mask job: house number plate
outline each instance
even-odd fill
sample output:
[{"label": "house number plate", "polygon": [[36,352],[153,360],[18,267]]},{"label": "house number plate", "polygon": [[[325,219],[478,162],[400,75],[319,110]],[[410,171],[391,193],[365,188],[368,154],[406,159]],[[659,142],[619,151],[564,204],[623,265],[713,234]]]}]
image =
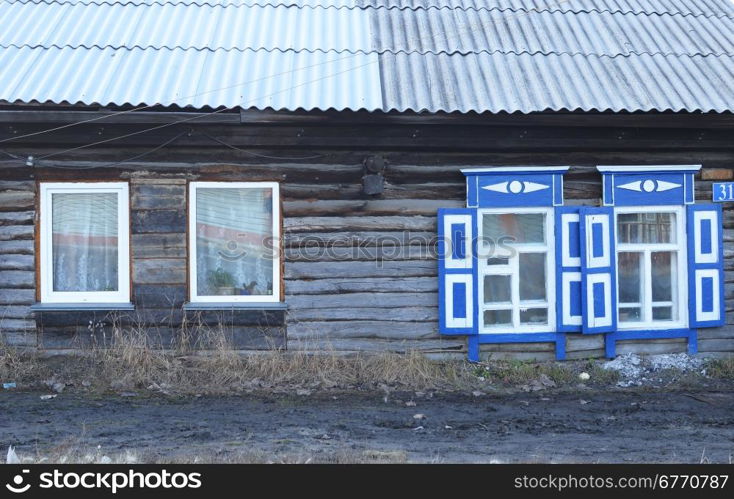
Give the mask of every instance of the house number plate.
[{"label": "house number plate", "polygon": [[721,202],[734,201],[734,182],[726,182],[724,183],[713,183],[713,202]]}]

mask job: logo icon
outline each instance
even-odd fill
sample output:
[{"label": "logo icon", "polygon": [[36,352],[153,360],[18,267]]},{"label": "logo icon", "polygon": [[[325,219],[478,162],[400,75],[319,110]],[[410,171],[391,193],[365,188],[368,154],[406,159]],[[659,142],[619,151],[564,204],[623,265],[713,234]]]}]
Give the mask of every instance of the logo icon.
[{"label": "logo icon", "polygon": [[[23,475],[19,474],[13,477],[13,484],[6,484],[6,488],[10,491],[14,493],[23,493],[29,490],[31,486],[30,484],[23,485],[24,479]],[[24,474],[29,473],[30,469],[23,469],[22,472]]]}]

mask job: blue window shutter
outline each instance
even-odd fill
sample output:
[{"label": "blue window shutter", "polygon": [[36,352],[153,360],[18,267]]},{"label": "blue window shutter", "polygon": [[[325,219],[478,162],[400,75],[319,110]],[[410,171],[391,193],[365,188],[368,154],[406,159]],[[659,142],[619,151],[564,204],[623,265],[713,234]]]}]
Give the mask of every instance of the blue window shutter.
[{"label": "blue window shutter", "polygon": [[689,308],[689,320],[691,327],[711,327],[724,325],[725,320],[723,265],[723,256],[722,213],[720,205],[704,204],[695,204],[687,206],[688,270]]},{"label": "blue window shutter", "polygon": [[617,321],[615,229],[615,222],[613,208],[609,207],[583,208],[579,209],[580,219],[581,270],[582,277],[581,298],[583,315],[582,330],[584,334],[606,333],[616,331]]},{"label": "blue window shutter", "polygon": [[477,334],[476,271],[476,209],[438,209],[439,261],[439,329],[442,334],[453,335]]},{"label": "blue window shutter", "polygon": [[555,212],[555,229],[556,237],[555,241],[556,277],[556,304],[557,332],[580,332],[582,328],[582,311],[581,292],[582,284],[581,261],[580,228],[580,220],[579,207],[556,207]]}]

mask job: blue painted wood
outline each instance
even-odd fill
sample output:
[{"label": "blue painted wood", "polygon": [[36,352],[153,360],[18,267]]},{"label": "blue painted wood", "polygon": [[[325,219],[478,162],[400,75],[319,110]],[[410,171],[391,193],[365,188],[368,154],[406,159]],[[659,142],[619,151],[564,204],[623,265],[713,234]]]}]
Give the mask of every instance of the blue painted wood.
[{"label": "blue painted wood", "polygon": [[597,169],[602,173],[603,191],[603,205],[608,206],[635,206],[692,204],[694,200],[694,186],[693,181],[695,172],[700,171],[700,165],[655,165],[653,166],[598,166]]},{"label": "blue painted wood", "polygon": [[486,333],[477,335],[481,344],[504,343],[522,343],[545,342],[555,342],[557,338],[557,332],[542,332],[538,333]]},{"label": "blue painted wood", "polygon": [[713,202],[725,202],[734,201],[734,182],[726,182],[722,183],[712,183],[712,198]]},{"label": "blue painted wood", "polygon": [[479,362],[480,358],[479,339],[477,335],[468,337],[468,360],[471,362]]},{"label": "blue painted wood", "polygon": [[[580,208],[581,266],[582,280],[581,297],[583,316],[582,333],[587,334],[607,333],[617,330],[616,266],[616,252],[613,207],[600,207],[598,208]],[[599,222],[587,223],[591,216],[605,217],[607,224],[609,246],[604,245],[604,234],[597,231],[596,225],[603,227]],[[600,258],[608,255],[608,265],[600,266],[591,265],[592,258]],[[609,320],[604,324],[596,324],[595,319],[606,317],[609,313]],[[590,223],[592,227],[592,234],[587,234],[587,227]],[[600,283],[595,279],[607,279],[607,283]],[[610,307],[606,306],[605,301],[608,296]],[[589,302],[589,286],[591,290],[591,302]]]},{"label": "blue painted wood", "polygon": [[[707,204],[694,204],[687,207],[688,282],[689,306],[689,323],[691,327],[715,327],[724,325],[725,318],[724,284],[723,261],[723,239],[722,210],[721,205]],[[714,220],[701,219],[697,231],[695,217],[696,213],[708,214]],[[695,233],[700,233],[700,241],[696,242]],[[699,307],[702,314],[708,314],[708,317],[699,316]],[[717,307],[719,313],[713,313]]]},{"label": "blue painted wood", "polygon": [[695,201],[694,178],[694,173],[686,173],[684,178],[685,182],[685,204],[693,204]]},{"label": "blue painted wood", "polygon": [[558,206],[563,204],[563,185],[562,176],[568,167],[530,168],[518,168],[476,169],[462,170],[466,177],[467,187],[467,207],[517,207]]},{"label": "blue painted wood", "polygon": [[613,172],[608,174],[603,174],[602,178],[603,194],[603,206],[614,206],[614,176]]},{"label": "blue painted wood", "polygon": [[[476,236],[468,240],[470,234],[476,235],[476,210],[469,208],[438,209],[438,236],[440,241],[438,254],[439,278],[439,330],[441,334],[450,335],[477,335],[477,321],[478,313],[477,309],[476,276]],[[450,291],[454,293],[453,307],[447,311],[446,298],[449,291],[447,282],[450,275],[459,275],[470,276],[472,303],[470,307],[466,300],[466,283],[452,283]],[[472,247],[471,258],[471,265],[466,268],[447,268],[446,260],[449,256],[456,259],[468,258],[467,247]],[[472,327],[454,327],[448,325],[447,320],[448,316],[458,318],[472,318]],[[446,216],[461,215],[469,216],[469,228],[462,223],[446,224]],[[443,244],[449,235],[452,236],[450,248]]]},{"label": "blue painted wood", "polygon": [[614,338],[613,334],[606,334],[604,337],[605,353],[605,357],[611,359],[616,356],[616,342]]},{"label": "blue painted wood", "polygon": [[555,351],[556,356],[556,360],[565,360],[566,356],[566,334],[556,334]]},{"label": "blue painted wood", "polygon": [[580,258],[581,254],[580,243],[579,222],[566,222],[568,226],[568,240],[563,241],[563,215],[574,214],[578,215],[580,207],[555,207],[555,247],[556,269],[555,301],[557,330],[561,332],[580,332],[582,326],[564,322],[564,308],[568,309],[573,317],[581,317],[581,283],[571,281],[570,286],[570,303],[564,302],[563,283],[564,275],[571,274],[578,274],[582,271],[579,265],[564,265],[563,256],[566,252],[572,258]]}]

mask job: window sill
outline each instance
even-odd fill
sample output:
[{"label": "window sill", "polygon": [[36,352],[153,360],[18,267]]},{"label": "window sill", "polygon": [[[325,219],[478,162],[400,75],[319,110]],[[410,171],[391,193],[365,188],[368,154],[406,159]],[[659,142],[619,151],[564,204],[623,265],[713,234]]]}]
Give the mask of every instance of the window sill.
[{"label": "window sill", "polygon": [[134,304],[127,302],[129,303],[37,303],[30,306],[31,311],[40,312],[67,311],[131,311],[135,309]]},{"label": "window sill", "polygon": [[200,310],[204,311],[207,310],[287,310],[287,304],[283,302],[188,302],[183,305],[183,309],[195,311]]}]

